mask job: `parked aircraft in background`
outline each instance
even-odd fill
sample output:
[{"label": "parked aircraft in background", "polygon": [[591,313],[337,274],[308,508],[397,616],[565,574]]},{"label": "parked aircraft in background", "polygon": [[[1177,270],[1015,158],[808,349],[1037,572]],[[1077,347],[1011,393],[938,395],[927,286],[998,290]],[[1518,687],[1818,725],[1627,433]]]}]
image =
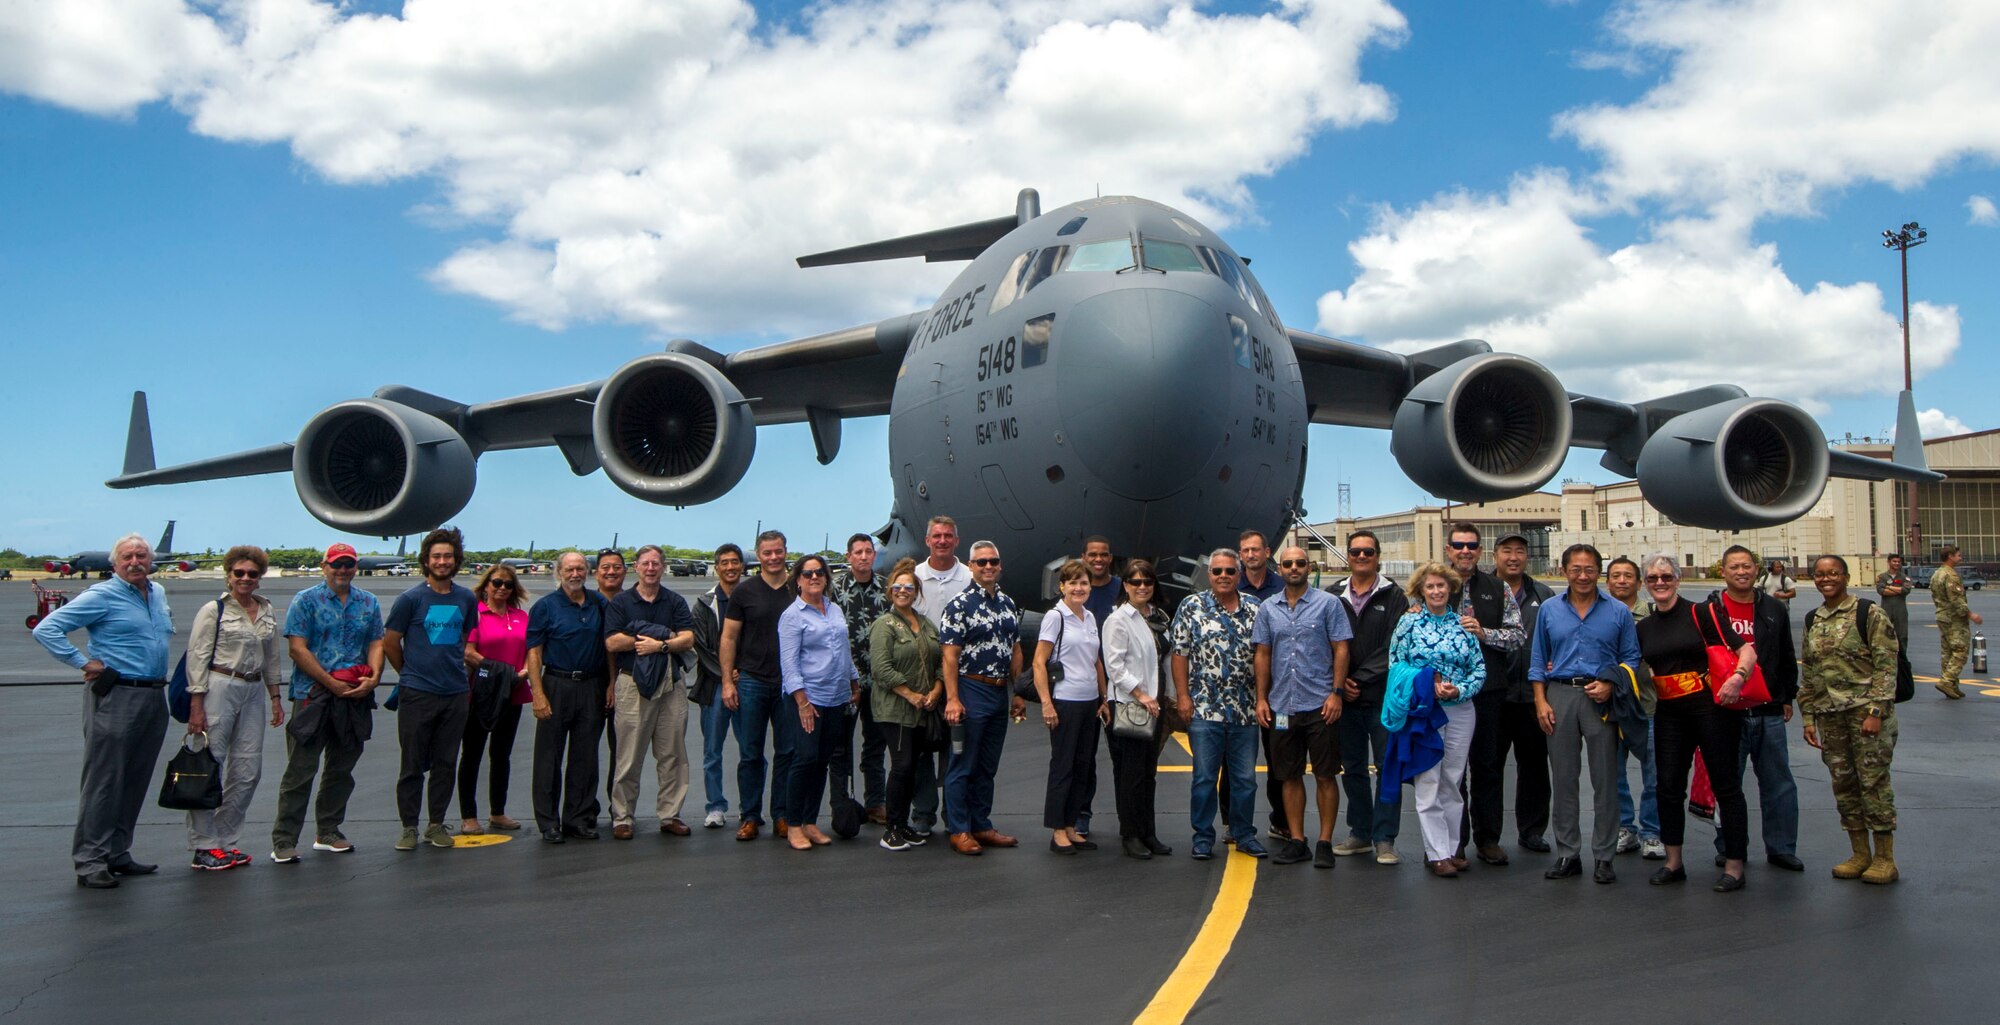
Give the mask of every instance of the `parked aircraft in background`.
[{"label": "parked aircraft in background", "polygon": [[[1554,477],[1573,445],[1603,450],[1606,469],[1636,477],[1647,500],[1676,523],[1738,530],[1792,521],[1815,505],[1829,476],[1938,481],[1925,466],[1908,392],[1902,395],[1893,461],[1829,449],[1820,426],[1800,407],[1722,384],[1632,404],[1569,393],[1541,363],[1469,339],[1406,355],[1284,327],[1243,258],[1209,229],[1168,206],[1132,197],[1097,197],[1044,213],[1034,190],[1022,190],[1012,215],[801,258],[804,267],[904,258],[972,261],[930,309],[826,334],[723,354],[686,339],[626,363],[604,379],[490,402],[464,403],[396,384],[322,410],[292,442],[156,469],[144,394],[136,392],[123,472],[107,485],[124,488],[290,471],[304,508],[333,528],[371,534],[423,531],[456,516],[474,493],[477,457],[488,451],[552,445],[578,476],[602,469],[617,487],[650,503],[678,506],[717,500],[746,473],[761,425],[807,422],[821,464],[836,457],[843,418],[887,415],[892,507],[878,534],[882,566],[905,554],[921,556],[928,517],[953,515],[962,539],[992,538],[1004,551],[1004,585],[1020,598],[1053,594],[1053,567],[1099,533],[1123,554],[1177,558],[1234,542],[1242,527],[1277,534],[1300,517],[1309,424],[1390,429],[1392,453],[1412,481],[1439,498],[1488,501],[1535,491]],[[1193,585],[1185,570],[1168,584]]]},{"label": "parked aircraft in background", "polygon": [[[64,577],[96,575],[107,580],[113,573],[112,552],[104,550],[90,550],[76,553],[64,560],[49,560],[44,562],[44,570]],[[214,562],[214,557],[200,559],[170,555],[176,521],[169,520],[159,541],[154,547],[155,558],[154,565],[155,572],[169,570],[192,573],[201,562]]]},{"label": "parked aircraft in background", "polygon": [[407,534],[399,538],[398,550],[393,556],[385,555],[357,555],[358,570],[364,574],[382,572],[388,575],[406,575],[410,572],[411,562],[406,550],[407,542]]},{"label": "parked aircraft in background", "polygon": [[540,573],[548,569],[548,560],[539,560],[534,558],[535,546],[532,541],[525,557],[499,559],[499,564],[508,566],[518,573]]}]

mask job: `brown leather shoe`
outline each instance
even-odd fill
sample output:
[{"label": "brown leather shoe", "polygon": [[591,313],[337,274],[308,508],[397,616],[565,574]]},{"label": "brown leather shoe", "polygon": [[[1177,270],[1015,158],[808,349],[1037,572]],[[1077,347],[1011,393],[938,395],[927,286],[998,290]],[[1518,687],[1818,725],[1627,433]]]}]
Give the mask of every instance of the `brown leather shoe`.
[{"label": "brown leather shoe", "polygon": [[748,841],[756,839],[759,833],[759,825],[755,820],[742,820],[735,837],[739,841]]},{"label": "brown leather shoe", "polygon": [[660,823],[660,829],[662,833],[678,836],[685,836],[690,835],[691,829],[677,816]]},{"label": "brown leather shoe", "polygon": [[866,817],[868,822],[877,825],[887,825],[886,808],[880,805],[866,808]]},{"label": "brown leather shoe", "polygon": [[987,829],[971,834],[973,839],[985,847],[1010,848],[1019,846],[1017,838],[1003,834],[993,829]]},{"label": "brown leather shoe", "polygon": [[1434,861],[1427,861],[1427,865],[1433,875],[1443,878],[1455,878],[1460,874],[1452,859],[1443,859]]},{"label": "brown leather shoe", "polygon": [[1449,859],[1450,863],[1455,870],[1463,871],[1469,868],[1469,861],[1461,855],[1457,855]]},{"label": "brown leather shoe", "polygon": [[980,843],[967,833],[952,833],[949,838],[952,849],[958,853],[966,855],[980,855],[983,849]]},{"label": "brown leather shoe", "polygon": [[614,839],[621,840],[629,840],[633,839],[634,833],[632,826],[628,824],[620,824],[614,826],[612,832]]},{"label": "brown leather shoe", "polygon": [[789,826],[783,818],[779,818],[775,820],[774,839],[784,840],[788,839]]}]

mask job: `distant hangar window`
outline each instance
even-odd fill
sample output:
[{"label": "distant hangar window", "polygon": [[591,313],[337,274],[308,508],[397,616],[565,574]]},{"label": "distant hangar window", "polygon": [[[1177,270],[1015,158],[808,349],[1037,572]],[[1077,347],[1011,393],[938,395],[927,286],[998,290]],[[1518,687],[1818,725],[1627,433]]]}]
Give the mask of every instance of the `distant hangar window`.
[{"label": "distant hangar window", "polygon": [[1122,237],[1078,245],[1064,271],[1106,271],[1121,272],[1135,267],[1131,238]]},{"label": "distant hangar window", "polygon": [[1191,272],[1200,273],[1206,270],[1203,263],[1188,245],[1149,238],[1142,238],[1142,249],[1144,266],[1150,269],[1166,272]]}]

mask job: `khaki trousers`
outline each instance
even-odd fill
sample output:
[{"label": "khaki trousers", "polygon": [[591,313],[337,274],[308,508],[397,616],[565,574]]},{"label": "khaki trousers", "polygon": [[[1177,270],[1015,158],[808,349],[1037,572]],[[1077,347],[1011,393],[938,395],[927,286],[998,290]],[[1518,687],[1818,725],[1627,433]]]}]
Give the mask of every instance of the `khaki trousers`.
[{"label": "khaki trousers", "polygon": [[664,682],[650,699],[641,696],[631,673],[620,672],[614,686],[614,732],[617,739],[610,807],[613,826],[632,824],[639,791],[643,760],[650,747],[657,772],[656,810],[661,823],[679,815],[689,787],[690,774],[685,741],[688,703],[686,687],[677,681]]}]

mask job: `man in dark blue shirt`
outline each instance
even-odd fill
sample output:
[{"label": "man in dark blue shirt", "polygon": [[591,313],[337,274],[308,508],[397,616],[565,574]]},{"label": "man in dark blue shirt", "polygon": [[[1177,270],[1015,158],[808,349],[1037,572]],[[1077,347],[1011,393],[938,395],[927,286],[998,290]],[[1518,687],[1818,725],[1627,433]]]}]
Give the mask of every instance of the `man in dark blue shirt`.
[{"label": "man in dark blue shirt", "polygon": [[532,711],[537,720],[534,748],[532,795],[537,824],[544,842],[563,843],[566,835],[595,840],[599,806],[595,795],[599,770],[595,742],[603,727],[607,653],[604,645],[606,600],[588,587],[588,560],[581,552],[569,551],[559,556],[555,565],[561,589],[538,600],[530,610],[526,641],[529,646],[525,668],[532,695]]},{"label": "man in dark blue shirt", "polygon": [[425,580],[397,597],[385,622],[384,653],[398,673],[397,726],[402,758],[395,794],[403,829],[395,848],[413,851],[418,844],[417,817],[428,771],[428,820],[423,839],[438,848],[451,848],[455,842],[443,822],[454,790],[457,758],[469,712],[467,634],[476,620],[478,603],[470,590],[453,582],[463,558],[463,537],[456,528],[440,528],[427,534],[420,549]]},{"label": "man in dark blue shirt", "polygon": [[686,601],[662,583],[664,553],[657,545],[639,548],[635,560],[640,582],[635,588],[620,593],[608,606],[605,622],[606,647],[616,660],[614,726],[618,739],[611,807],[614,839],[631,840],[644,756],[652,749],[657,779],[656,809],[661,833],[685,837],[691,831],[678,816],[688,790],[690,777],[686,752],[687,684],[671,656],[655,682],[639,671],[638,658],[677,655],[694,647],[693,620]]}]

